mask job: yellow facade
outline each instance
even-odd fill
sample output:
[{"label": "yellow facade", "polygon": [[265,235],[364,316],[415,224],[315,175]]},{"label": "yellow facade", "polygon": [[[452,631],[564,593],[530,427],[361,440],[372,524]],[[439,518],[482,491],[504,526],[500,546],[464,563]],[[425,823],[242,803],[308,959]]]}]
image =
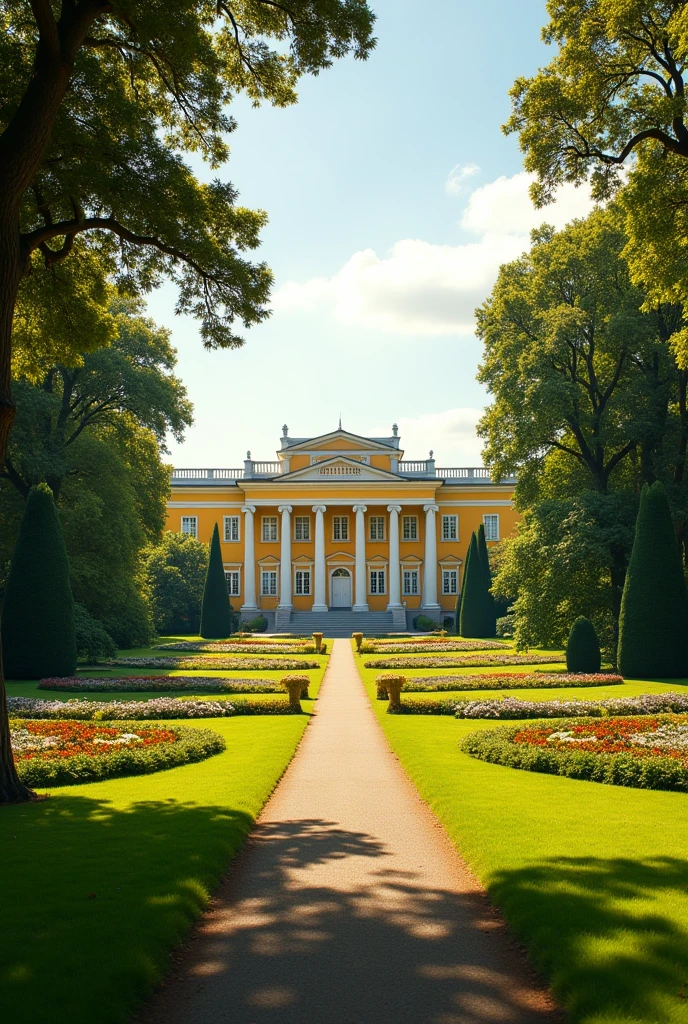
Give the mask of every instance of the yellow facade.
[{"label": "yellow facade", "polygon": [[354,626],[357,615],[387,613],[396,629],[408,625],[421,610],[437,621],[454,614],[470,534],[484,523],[490,544],[513,532],[518,517],[512,503],[514,480],[493,483],[484,469],[437,469],[432,458],[419,462],[405,462],[395,426],[389,438],[367,438],[340,430],[315,438],[290,438],[285,426],[277,461],[263,464],[248,457],[242,470],[174,470],[166,529],[191,533],[208,543],[215,523],[219,525],[223,556],[233,605],[241,607],[245,619],[262,611],[276,629],[292,627],[301,614],[350,610]]}]

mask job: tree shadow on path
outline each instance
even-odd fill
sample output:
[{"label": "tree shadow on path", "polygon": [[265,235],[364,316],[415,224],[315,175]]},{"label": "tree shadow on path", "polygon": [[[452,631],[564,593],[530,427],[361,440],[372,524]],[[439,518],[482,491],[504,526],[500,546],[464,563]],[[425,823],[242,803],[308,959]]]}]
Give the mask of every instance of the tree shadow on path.
[{"label": "tree shadow on path", "polygon": [[430,888],[422,882],[423,864],[417,872],[394,869],[391,853],[373,835],[340,829],[334,821],[300,820],[261,824],[254,830],[244,853],[214,899],[212,908],[179,958],[177,972],[138,1019],[143,1024],[220,1024],[466,1024],[542,1024],[562,1020],[508,937],[483,892]]}]

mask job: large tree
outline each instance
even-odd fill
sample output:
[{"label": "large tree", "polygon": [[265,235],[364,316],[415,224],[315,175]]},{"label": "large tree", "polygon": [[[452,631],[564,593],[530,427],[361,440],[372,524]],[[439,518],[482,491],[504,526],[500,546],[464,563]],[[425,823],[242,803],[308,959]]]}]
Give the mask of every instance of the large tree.
[{"label": "large tree", "polygon": [[688,3],[676,0],[548,0],[549,21],[542,34],[545,41],[556,47],[556,55],[535,77],[518,79],[512,90],[513,113],[504,130],[518,132],[526,169],[537,174],[532,193],[538,206],[549,202],[562,182],[582,183],[590,179],[595,196],[608,199],[624,181],[631,187],[622,189],[622,203],[627,214],[628,254],[634,279],[650,288],[654,298],[671,301],[688,299],[688,271],[682,254],[688,211],[688,125],[686,121],[686,59],[688,55]]},{"label": "large tree", "polygon": [[[235,323],[248,327],[265,319],[271,275],[264,263],[252,264],[245,254],[257,246],[265,215],[238,207],[235,187],[219,180],[201,184],[183,158],[183,152],[197,152],[215,168],[227,157],[226,135],[236,126],[226,107],[237,93],[283,106],[295,101],[298,78],[316,73],[347,53],[365,59],[374,45],[373,16],[364,0],[174,0],[166,4],[127,0],[0,0],[0,431],[0,466],[4,461],[14,410],[11,394],[12,323],[19,291],[30,272],[43,263],[47,270],[92,249],[125,288],[145,291],[167,275],[178,284],[177,310],[197,316],[206,347],[233,347],[242,343]],[[0,771],[12,772],[3,684],[0,678]],[[27,794],[14,775],[13,784],[16,800]],[[72,274],[71,297],[77,286]]]}]

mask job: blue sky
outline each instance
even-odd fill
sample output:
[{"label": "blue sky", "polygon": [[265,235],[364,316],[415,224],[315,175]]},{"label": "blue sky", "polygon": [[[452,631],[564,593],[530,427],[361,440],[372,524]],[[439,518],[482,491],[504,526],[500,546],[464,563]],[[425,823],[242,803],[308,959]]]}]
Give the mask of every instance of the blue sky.
[{"label": "blue sky", "polygon": [[[472,309],[488,295],[500,262],[513,258],[527,246],[529,229],[545,218],[531,209],[517,141],[499,130],[509,113],[508,90],[517,76],[531,74],[550,57],[539,37],[546,13],[541,0],[484,0],[480,5],[459,0],[372,0],[379,46],[366,63],[344,60],[316,78],[302,81],[299,104],[289,109],[253,108],[241,101],[232,108],[239,125],[231,138],[231,158],[218,174],[239,188],[241,203],[270,213],[260,254],[275,272],[274,313],[267,323],[246,333],[246,345],[239,351],[205,353],[194,320],[174,316],[175,289],[167,285],[148,298],[151,316],[171,329],[179,355],[179,370],[195,406],[195,422],[182,445],[170,444],[175,466],[239,467],[248,448],[259,459],[273,459],[284,421],[294,436],[310,436],[335,429],[340,411],[344,427],[361,434],[387,433],[396,420],[407,458],[425,458],[432,447],[439,465],[480,465],[480,447],[473,426],[488,397],[474,378],[482,349],[472,330]],[[587,195],[569,188],[545,216],[558,226],[589,208]],[[204,178],[217,175],[199,167]]]}]

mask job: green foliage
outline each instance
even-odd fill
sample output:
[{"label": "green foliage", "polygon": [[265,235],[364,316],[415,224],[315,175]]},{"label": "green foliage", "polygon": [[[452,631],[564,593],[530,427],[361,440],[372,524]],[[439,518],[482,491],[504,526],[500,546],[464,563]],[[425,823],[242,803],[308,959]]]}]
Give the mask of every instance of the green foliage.
[{"label": "green foliage", "polygon": [[584,616],[579,616],[571,626],[566,648],[566,659],[567,671],[571,673],[599,673],[601,666],[601,655],[598,637],[592,622]]},{"label": "green foliage", "polygon": [[101,622],[93,618],[82,604],[75,603],[74,610],[74,616],[77,656],[92,663],[111,658],[116,655],[117,649],[112,639]]},{"label": "green foliage", "polygon": [[70,676],[74,674],[77,658],[74,619],[74,603],[70,585],[68,561],[59,520],[52,496],[47,486],[40,486],[30,491],[19,535],[13,555],[3,603],[1,624],[4,673],[6,678],[31,679],[47,676]]},{"label": "green foliage", "polygon": [[481,522],[477,533],[478,547],[478,552],[483,580],[483,595],[482,595],[485,637],[494,637],[496,633],[496,614],[495,601],[492,591],[492,575],[490,565],[490,559],[486,539],[484,526]]},{"label": "green foliage", "polygon": [[[40,252],[49,268],[59,261],[81,263],[88,250],[107,273],[129,290],[147,290],[167,275],[178,287],[177,311],[198,317],[206,347],[233,347],[242,343],[235,323],[248,327],[265,319],[271,275],[264,263],[251,263],[245,254],[257,247],[266,215],[237,205],[237,191],[228,181],[199,181],[182,154],[197,154],[215,169],[228,158],[227,134],[237,127],[227,108],[242,93],[255,103],[294,104],[298,79],[316,74],[347,53],[364,60],[373,47],[373,15],[363,0],[292,0],[288,10],[279,4],[243,3],[229,7],[196,1],[171,5],[127,4],[123,7],[82,3],[56,16],[51,4],[41,6],[42,16],[14,4],[1,4],[0,93],[3,97],[0,131],[4,130],[11,160],[39,165],[22,198],[23,248]],[[41,153],[17,151],[19,133],[12,119],[20,116],[29,84],[48,124],[45,133],[49,142]],[[58,61],[43,61],[41,77],[35,75],[38,27],[44,54],[54,45],[74,63],[68,86],[56,79]],[[66,286],[70,300],[74,298],[75,275]],[[77,328],[80,350],[84,331]],[[48,274],[39,283],[49,286]]]},{"label": "green foliage", "polygon": [[201,605],[208,562],[208,547],[192,537],[179,533],[165,532],[160,543],[148,546],[142,554],[141,576],[145,590],[150,599],[155,627],[160,634],[188,633],[196,634],[200,626]]},{"label": "green foliage", "polygon": [[200,634],[203,638],[226,638],[232,633],[233,619],[224,572],[218,527],[217,522],[214,527],[210,545],[209,559],[204,587],[201,609]]},{"label": "green foliage", "polygon": [[688,595],[666,492],[662,484],[658,482],[643,488],[632,550],[621,605],[618,666],[623,675],[632,678],[680,678],[688,675]]},{"label": "green foliage", "polygon": [[474,532],[471,537],[465,566],[460,613],[460,635],[464,637],[474,637],[478,638],[493,637],[496,631],[496,622],[494,600],[490,592],[491,577],[483,526],[482,550],[479,535]]},{"label": "green foliage", "polygon": [[437,623],[428,616],[421,614],[414,619],[414,628],[421,632],[429,632],[436,628]]},{"label": "green foliage", "polygon": [[264,615],[260,614],[248,621],[240,623],[240,629],[252,633],[267,631],[268,621]]},{"label": "green foliage", "polygon": [[600,494],[594,491],[584,491],[576,496],[544,499],[525,509],[517,533],[503,543],[500,565],[494,583],[495,593],[518,595],[512,607],[514,635],[519,650],[534,647],[564,647],[571,622],[581,614],[594,621],[606,654],[613,654],[615,646],[615,609],[619,608],[626,565],[632,547],[637,504],[635,496],[624,493]]}]

